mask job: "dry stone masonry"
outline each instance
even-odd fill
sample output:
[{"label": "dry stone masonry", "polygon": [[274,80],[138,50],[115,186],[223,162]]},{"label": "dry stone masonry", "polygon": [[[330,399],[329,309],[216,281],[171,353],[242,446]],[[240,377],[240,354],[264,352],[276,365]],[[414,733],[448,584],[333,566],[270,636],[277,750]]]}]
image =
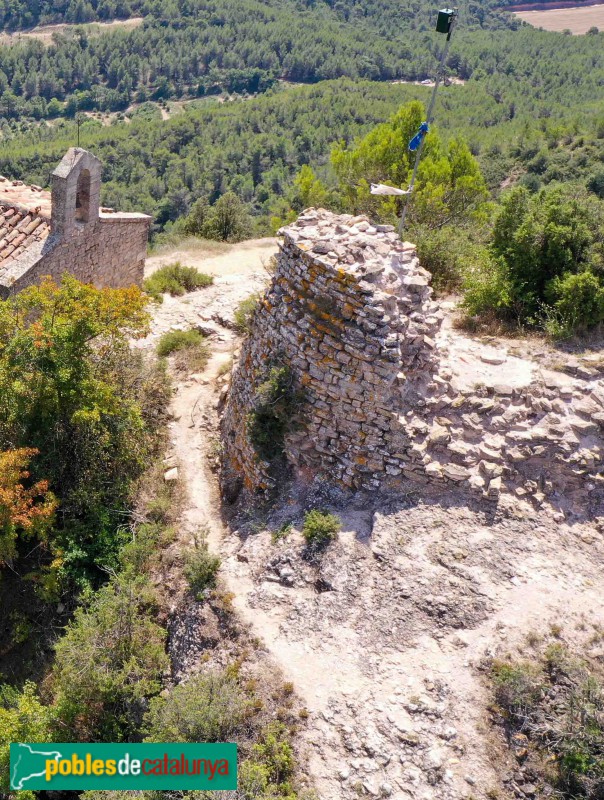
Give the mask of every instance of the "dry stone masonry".
[{"label": "dry stone masonry", "polygon": [[[399,240],[392,226],[372,224],[368,219],[310,209],[284,230],[275,275],[255,314],[250,335],[244,342],[223,416],[223,488],[232,495],[243,485],[250,491],[264,491],[275,485],[274,469],[260,458],[249,440],[249,416],[257,402],[257,391],[272,364],[288,364],[304,400],[286,438],[285,456],[301,477],[321,475],[346,487],[370,490],[395,487],[404,480],[455,487],[493,501],[503,493],[532,501],[537,507],[547,500],[563,510],[581,512],[600,501],[603,471],[604,386],[597,373],[587,381],[536,375],[524,385],[500,383],[468,386],[458,379],[465,366],[438,344],[444,313],[432,299],[429,273],[420,266],[414,246]],[[483,362],[497,364],[500,355],[486,350],[480,356]]]}]

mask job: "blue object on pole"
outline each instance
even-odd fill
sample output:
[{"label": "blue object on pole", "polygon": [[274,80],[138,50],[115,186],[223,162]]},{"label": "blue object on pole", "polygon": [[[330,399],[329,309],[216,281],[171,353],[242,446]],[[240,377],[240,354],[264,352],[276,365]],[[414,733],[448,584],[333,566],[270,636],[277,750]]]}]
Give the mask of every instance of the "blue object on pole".
[{"label": "blue object on pole", "polygon": [[423,139],[429,130],[429,126],[428,122],[422,122],[418,131],[418,132],[409,143],[409,150],[413,152],[417,150],[420,146]]}]

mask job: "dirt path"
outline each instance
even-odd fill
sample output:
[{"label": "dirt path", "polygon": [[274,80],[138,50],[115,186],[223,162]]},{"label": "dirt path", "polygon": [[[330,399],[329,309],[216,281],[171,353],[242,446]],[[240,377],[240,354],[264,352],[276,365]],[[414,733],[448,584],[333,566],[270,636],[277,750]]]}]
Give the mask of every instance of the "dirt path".
[{"label": "dirt path", "polygon": [[164,264],[180,260],[216,276],[213,286],[179,297],[164,296],[163,304],[154,306],[150,335],[134,345],[142,349],[154,349],[159,337],[167,331],[201,326],[210,335],[211,359],[202,374],[175,377],[175,394],[172,406],[174,420],[170,425],[171,449],[177,456],[188,491],[188,505],[184,515],[190,535],[207,526],[210,533],[210,544],[217,550],[222,549],[224,533],[220,519],[220,502],[215,479],[209,468],[209,455],[215,440],[217,421],[217,380],[221,369],[231,361],[238,338],[230,326],[237,305],[251,294],[260,291],[269,279],[263,265],[276,249],[276,240],[260,239],[232,246],[215,243],[187,243],[183,248],[166,252],[148,259],[146,266],[147,275]]},{"label": "dirt path", "polygon": [[219,551],[223,550],[224,530],[219,516],[220,500],[215,481],[208,466],[212,443],[209,433],[216,400],[215,383],[221,366],[228,362],[231,356],[229,347],[224,341],[214,351],[207,367],[199,378],[178,383],[172,409],[175,419],[171,426],[172,449],[177,453],[180,467],[187,487],[188,501],[184,516],[186,529],[191,535],[203,528],[207,529],[209,544],[212,550]]},{"label": "dirt path", "polygon": [[185,265],[195,267],[204,272],[218,276],[239,275],[244,277],[259,271],[277,251],[277,240],[273,238],[266,238],[250,240],[234,245],[217,242],[210,242],[189,238],[175,248],[165,248],[147,259],[145,273],[149,275],[162,266],[179,261]]}]

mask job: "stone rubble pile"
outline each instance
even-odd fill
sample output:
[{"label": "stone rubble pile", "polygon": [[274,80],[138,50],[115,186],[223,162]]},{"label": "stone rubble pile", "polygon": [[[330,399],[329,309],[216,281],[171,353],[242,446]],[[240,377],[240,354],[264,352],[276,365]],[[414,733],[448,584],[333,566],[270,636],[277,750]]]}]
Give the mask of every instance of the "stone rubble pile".
[{"label": "stone rubble pile", "polygon": [[300,470],[321,473],[347,487],[370,489],[395,485],[402,478],[453,485],[493,500],[506,490],[539,506],[547,498],[583,509],[591,491],[602,484],[604,389],[601,381],[575,382],[574,388],[536,381],[522,388],[499,385],[457,391],[436,341],[444,314],[431,298],[430,274],[420,266],[413,244],[400,242],[392,226],[372,224],[365,216],[336,215],[321,209],[309,209],[284,230],[275,276],[255,315],[250,335],[243,346],[223,418],[223,486],[227,492],[244,484],[249,490],[266,490],[274,484],[274,477],[251,445],[247,431],[248,415],[254,408],[257,386],[264,381],[271,363],[288,363],[305,399],[299,417],[286,440],[286,459]]}]

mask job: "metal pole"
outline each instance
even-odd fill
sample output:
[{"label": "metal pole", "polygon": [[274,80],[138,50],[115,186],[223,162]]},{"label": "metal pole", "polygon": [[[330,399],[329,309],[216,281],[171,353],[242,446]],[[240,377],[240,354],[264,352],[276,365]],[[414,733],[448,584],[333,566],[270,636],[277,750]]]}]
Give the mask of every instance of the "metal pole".
[{"label": "metal pole", "polygon": [[[432,122],[436,97],[439,86],[444,74],[444,69],[448,55],[452,35],[457,19],[457,13],[452,20],[451,25],[441,57],[430,102],[428,109],[426,121],[428,125]],[[422,152],[427,134],[421,140],[417,151],[411,179],[405,199],[399,225],[399,234],[402,240],[408,206],[414,187]]]}]

